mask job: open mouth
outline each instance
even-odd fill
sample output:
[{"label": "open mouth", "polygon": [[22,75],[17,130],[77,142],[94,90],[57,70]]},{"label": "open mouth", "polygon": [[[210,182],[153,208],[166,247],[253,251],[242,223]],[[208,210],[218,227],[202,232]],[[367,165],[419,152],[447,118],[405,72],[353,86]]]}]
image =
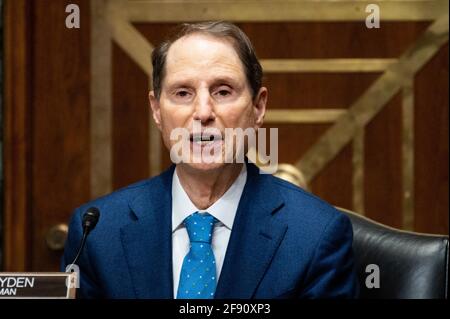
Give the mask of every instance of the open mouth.
[{"label": "open mouth", "polygon": [[222,141],[222,137],[221,135],[202,133],[204,134],[191,134],[190,137],[190,142],[202,145],[214,144],[212,143]]}]

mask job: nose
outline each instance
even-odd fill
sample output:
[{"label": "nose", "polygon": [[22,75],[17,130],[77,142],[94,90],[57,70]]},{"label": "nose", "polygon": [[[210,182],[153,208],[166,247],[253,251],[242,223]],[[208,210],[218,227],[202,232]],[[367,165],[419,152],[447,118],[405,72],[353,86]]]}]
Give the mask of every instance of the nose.
[{"label": "nose", "polygon": [[193,116],[194,120],[201,121],[202,124],[206,124],[210,122],[215,120],[214,105],[211,97],[209,93],[209,92],[202,91],[197,94],[195,101],[195,108]]}]

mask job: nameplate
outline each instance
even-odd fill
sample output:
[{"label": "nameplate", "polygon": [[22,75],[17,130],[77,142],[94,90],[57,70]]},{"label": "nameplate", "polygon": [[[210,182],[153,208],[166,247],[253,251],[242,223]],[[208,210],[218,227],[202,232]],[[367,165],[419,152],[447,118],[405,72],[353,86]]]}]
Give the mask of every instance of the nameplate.
[{"label": "nameplate", "polygon": [[75,298],[77,278],[77,273],[75,272],[66,273],[52,272],[48,272],[44,273],[0,273],[0,299],[8,298],[27,299],[70,299]]}]

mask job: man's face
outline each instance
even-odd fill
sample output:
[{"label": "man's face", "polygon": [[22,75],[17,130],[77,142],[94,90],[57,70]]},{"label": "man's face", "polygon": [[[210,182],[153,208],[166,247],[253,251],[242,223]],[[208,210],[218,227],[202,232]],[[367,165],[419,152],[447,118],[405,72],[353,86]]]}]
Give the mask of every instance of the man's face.
[{"label": "man's face", "polygon": [[[179,141],[170,139],[171,131],[177,128],[183,128],[189,130],[190,136],[188,141],[191,152],[190,160],[182,164],[198,170],[208,170],[220,168],[224,165],[225,148],[224,146],[225,128],[256,129],[262,125],[267,97],[267,89],[262,87],[253,101],[249,84],[246,78],[243,65],[229,40],[201,34],[192,34],[184,37],[174,42],[168,51],[165,68],[165,76],[162,83],[161,95],[158,101],[150,91],[150,102],[153,112],[154,119],[162,134],[164,144],[170,149]],[[213,149],[221,149],[221,161],[217,163],[207,163],[200,158],[195,159],[194,150]],[[203,132],[213,129],[221,134],[214,134],[214,142],[199,140],[197,136],[193,136],[194,130],[194,122]]]}]

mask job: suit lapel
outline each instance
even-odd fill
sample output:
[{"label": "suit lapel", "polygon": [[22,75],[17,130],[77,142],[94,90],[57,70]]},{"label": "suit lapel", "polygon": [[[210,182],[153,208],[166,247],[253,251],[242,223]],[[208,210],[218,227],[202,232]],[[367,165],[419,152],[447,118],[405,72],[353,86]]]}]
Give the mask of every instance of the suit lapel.
[{"label": "suit lapel", "polygon": [[[215,298],[251,298],[261,280],[282,240],[287,229],[287,225],[275,218],[274,214],[283,204],[282,199],[267,176],[259,174],[259,170],[254,164],[247,164],[248,177],[236,215],[224,262],[216,291]],[[121,237],[124,253],[131,276],[136,298],[163,299],[173,298],[172,247],[171,216],[171,188],[174,165],[164,173],[152,185],[148,184],[144,191],[132,200],[129,205],[135,220],[121,229]]]},{"label": "suit lapel", "polygon": [[129,269],[135,293],[137,298],[162,299],[173,298],[172,252],[171,211],[171,186],[174,166],[158,178],[154,183],[148,184],[144,191],[130,202],[129,206],[134,215],[135,220],[121,229],[121,238],[125,256]]},{"label": "suit lapel", "polygon": [[215,297],[220,299],[227,298],[251,298],[254,294],[258,285],[271,262],[282,240],[287,229],[287,225],[275,218],[274,214],[283,204],[283,200],[274,187],[268,175],[259,175],[259,170],[254,164],[247,164],[248,171],[247,180],[236,215],[224,262],[217,287]]}]

